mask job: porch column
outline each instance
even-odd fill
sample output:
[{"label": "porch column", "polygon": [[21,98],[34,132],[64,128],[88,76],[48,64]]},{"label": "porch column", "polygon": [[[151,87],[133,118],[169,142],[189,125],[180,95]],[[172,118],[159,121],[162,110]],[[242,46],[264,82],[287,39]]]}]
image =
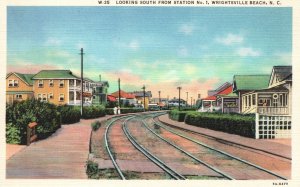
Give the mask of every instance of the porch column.
[{"label": "porch column", "polygon": [[75,78],[74,83],[74,91],[73,89],[74,97],[74,105],[76,105],[76,95],[77,97],[76,92],[76,84],[77,80]]},{"label": "porch column", "polygon": [[212,106],[213,101],[209,101],[211,102],[211,113],[213,110],[213,104]]},{"label": "porch column", "polygon": [[224,100],[222,96],[221,101],[222,113],[224,113]]},{"label": "porch column", "polygon": [[256,93],[256,113],[258,113],[258,93]]}]

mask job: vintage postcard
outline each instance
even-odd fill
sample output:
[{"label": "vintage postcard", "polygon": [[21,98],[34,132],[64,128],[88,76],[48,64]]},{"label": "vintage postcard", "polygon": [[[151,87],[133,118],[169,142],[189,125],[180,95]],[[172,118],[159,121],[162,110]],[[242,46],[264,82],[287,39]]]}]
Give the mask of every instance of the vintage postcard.
[{"label": "vintage postcard", "polygon": [[298,87],[299,73],[299,3],[288,0],[273,1],[195,0],[185,1],[165,0],[104,0],[74,1],[66,0],[59,2],[49,0],[21,2],[8,0],[1,3],[1,125],[1,186],[64,186],[113,186],[118,185],[147,186],[151,185],[182,186],[238,186],[242,185],[287,186],[299,186],[299,130]]}]

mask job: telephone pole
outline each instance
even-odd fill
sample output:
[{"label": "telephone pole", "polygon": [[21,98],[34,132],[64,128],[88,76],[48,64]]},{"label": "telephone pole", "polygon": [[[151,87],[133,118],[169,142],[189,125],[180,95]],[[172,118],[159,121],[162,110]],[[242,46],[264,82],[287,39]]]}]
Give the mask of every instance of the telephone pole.
[{"label": "telephone pole", "polygon": [[83,114],[83,57],[84,53],[83,52],[83,48],[81,48],[81,53],[80,51],[81,59],[81,117]]},{"label": "telephone pole", "polygon": [[121,92],[120,85],[120,77],[118,80],[118,93],[119,91],[118,96],[119,107],[121,107],[121,95],[120,90]]},{"label": "telephone pole", "polygon": [[146,111],[145,104],[146,106],[145,99],[145,85],[143,85],[142,90],[143,88],[143,92],[144,106],[144,111]]},{"label": "telephone pole", "polygon": [[177,87],[177,88],[179,91],[179,99],[178,103],[179,101],[179,105],[178,108],[179,106],[178,110],[180,111],[180,94],[182,87]]}]

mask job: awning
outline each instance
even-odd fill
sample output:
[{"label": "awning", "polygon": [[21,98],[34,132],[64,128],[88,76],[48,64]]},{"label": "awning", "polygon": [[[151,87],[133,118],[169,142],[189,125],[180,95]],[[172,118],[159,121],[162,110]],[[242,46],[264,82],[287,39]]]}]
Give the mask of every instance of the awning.
[{"label": "awning", "polygon": [[83,95],[83,97],[92,97],[92,94],[87,92],[84,92]]},{"label": "awning", "polygon": [[116,98],[114,96],[108,95],[107,98],[108,101],[115,102],[116,100]]}]

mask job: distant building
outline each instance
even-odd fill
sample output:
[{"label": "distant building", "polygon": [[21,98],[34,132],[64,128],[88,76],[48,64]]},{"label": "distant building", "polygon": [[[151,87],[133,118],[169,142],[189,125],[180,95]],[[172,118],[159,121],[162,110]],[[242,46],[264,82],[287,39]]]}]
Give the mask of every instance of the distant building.
[{"label": "distant building", "polygon": [[[120,90],[120,99],[121,103],[120,104],[124,106],[129,105],[127,106],[133,105],[137,103],[137,101],[134,94],[125,92],[126,91]],[[116,98],[117,102],[119,99],[119,91],[117,91],[110,94],[111,95]]]},{"label": "distant building", "polygon": [[[137,104],[140,104],[144,106],[144,92],[142,91],[135,91],[133,92],[129,92],[134,95],[135,95],[135,99],[137,100]],[[152,97],[152,95],[151,91],[145,91],[145,109],[148,109],[148,106]]]},{"label": "distant building", "polygon": [[[179,106],[179,99],[175,99],[177,98],[169,100],[169,103],[168,103],[170,107],[175,106]],[[181,99],[180,100],[180,106],[187,106],[187,102],[185,100]]]}]

